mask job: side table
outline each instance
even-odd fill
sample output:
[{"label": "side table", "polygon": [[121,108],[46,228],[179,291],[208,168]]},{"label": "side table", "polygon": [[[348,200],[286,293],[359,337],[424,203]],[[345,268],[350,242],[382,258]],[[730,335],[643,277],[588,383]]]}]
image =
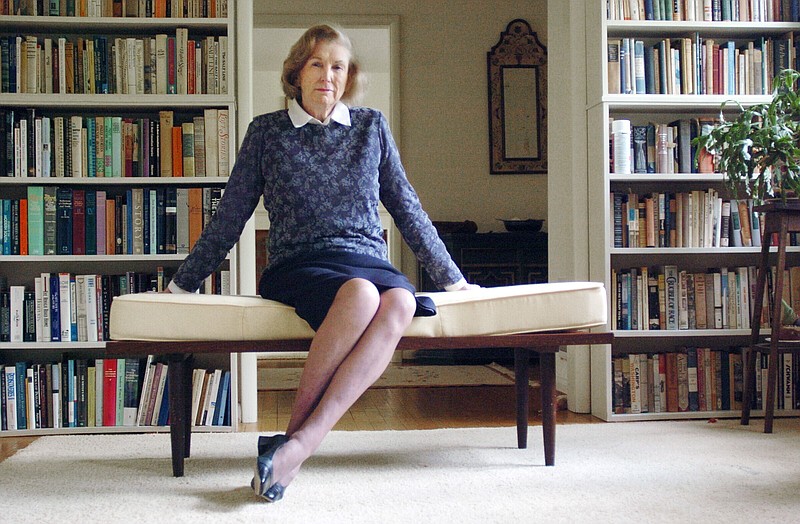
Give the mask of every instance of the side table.
[{"label": "side table", "polygon": [[[758,268],[753,311],[751,322],[751,343],[746,352],[744,375],[744,393],[742,407],[741,425],[749,424],[751,409],[755,394],[755,374],[756,354],[757,350],[768,351],[769,357],[767,381],[764,398],[764,433],[772,433],[776,394],[778,356],[782,353],[800,353],[800,344],[781,343],[781,320],[784,279],[784,271],[786,267],[786,250],[788,233],[800,232],[800,202],[774,202],[755,207],[755,211],[761,212],[765,222],[760,263]],[[773,233],[778,238],[774,293],[771,305],[772,309],[770,319],[771,329],[769,342],[760,343],[760,327],[767,274],[770,270],[770,249]]]}]

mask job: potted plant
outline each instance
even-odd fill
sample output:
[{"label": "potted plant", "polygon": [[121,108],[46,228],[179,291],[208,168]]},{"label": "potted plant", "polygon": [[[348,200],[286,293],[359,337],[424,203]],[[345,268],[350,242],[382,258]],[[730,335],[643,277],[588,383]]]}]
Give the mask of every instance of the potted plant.
[{"label": "potted plant", "polygon": [[[726,101],[720,108],[720,121],[704,131],[691,142],[696,146],[695,162],[702,162],[704,155],[713,155],[716,171],[725,173],[727,184],[736,192],[741,190],[756,201],[779,197],[784,201],[788,195],[800,195],[800,93],[798,86],[800,72],[792,69],[784,69],[774,78],[772,99],[768,102],[745,107],[735,101]],[[735,103],[741,110],[734,120],[725,120],[724,109],[728,103]]]}]

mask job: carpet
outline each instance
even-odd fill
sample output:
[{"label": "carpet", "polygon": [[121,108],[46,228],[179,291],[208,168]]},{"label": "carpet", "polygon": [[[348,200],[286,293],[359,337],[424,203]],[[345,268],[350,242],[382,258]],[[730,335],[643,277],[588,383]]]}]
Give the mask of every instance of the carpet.
[{"label": "carpet", "polygon": [[[391,364],[384,373],[372,387],[377,388],[469,386],[504,385],[513,385],[514,381],[513,371],[508,370],[496,364],[485,365],[411,365]],[[259,366],[257,374],[258,391],[274,391],[297,390],[302,367],[267,367]]]},{"label": "carpet", "polygon": [[772,435],[761,434],[762,420],[746,428],[733,419],[713,424],[703,421],[579,424],[558,426],[556,466],[544,467],[540,426],[530,427],[530,449],[515,449],[515,428],[452,429],[416,431],[332,432],[305,466],[280,503],[270,505],[257,499],[249,488],[256,441],[255,433],[193,435],[193,457],[187,460],[185,478],[171,478],[168,434],[42,437],[0,465],[0,519],[4,522],[159,522],[180,523],[261,522],[296,523],[319,522],[365,523],[492,522],[795,522],[800,508],[800,419],[779,419]]}]

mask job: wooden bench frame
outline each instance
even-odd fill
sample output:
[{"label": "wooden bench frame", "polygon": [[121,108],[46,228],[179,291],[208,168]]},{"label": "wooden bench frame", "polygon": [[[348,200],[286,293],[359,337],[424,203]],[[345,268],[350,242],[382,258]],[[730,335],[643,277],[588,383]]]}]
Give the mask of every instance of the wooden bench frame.
[{"label": "wooden bench frame", "polygon": [[[555,357],[561,346],[610,344],[614,335],[609,332],[593,332],[571,330],[520,334],[453,337],[403,337],[396,350],[502,348],[514,348],[516,404],[517,444],[521,450],[527,447],[529,400],[529,358],[532,352],[540,357],[540,372],[543,434],[545,461],[546,466],[554,465],[555,453],[556,383]],[[308,351],[310,339],[296,340],[220,341],[109,341],[105,350],[110,357],[140,357],[151,355],[165,357],[169,364],[168,370],[170,423],[173,475],[180,478],[184,473],[184,459],[190,457],[191,429],[192,367],[194,354],[225,354],[245,352],[263,352]]]}]

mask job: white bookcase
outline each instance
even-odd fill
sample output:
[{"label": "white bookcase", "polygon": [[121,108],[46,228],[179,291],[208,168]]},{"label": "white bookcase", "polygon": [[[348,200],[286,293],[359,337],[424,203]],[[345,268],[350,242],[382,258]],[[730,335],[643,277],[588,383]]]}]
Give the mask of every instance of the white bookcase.
[{"label": "white bookcase", "polygon": [[[227,88],[201,94],[81,94],[37,92],[28,93],[0,92],[0,109],[25,113],[29,107],[35,109],[37,116],[119,116],[123,118],[159,120],[159,111],[173,111],[175,126],[203,115],[206,109],[228,110],[228,169],[232,167],[238,144],[237,140],[235,30],[235,2],[227,2],[227,14],[215,17],[194,16],[157,18],[149,16],[110,17],[106,16],[0,16],[0,35],[4,38],[33,36],[42,44],[45,38],[57,40],[61,37],[75,41],[79,38],[108,37],[110,47],[115,38],[142,39],[160,34],[175,37],[180,27],[188,30],[188,38],[202,41],[211,36],[227,55]],[[115,275],[133,272],[154,274],[160,266],[169,274],[178,268],[186,254],[30,255],[0,255],[0,273],[8,284],[34,290],[34,278],[45,272],[56,273]],[[125,195],[126,190],[140,188],[224,188],[229,172],[209,177],[162,177],[156,176],[86,177],[0,177],[0,199],[25,199],[29,188],[35,186],[81,189],[87,191],[104,191],[109,195]],[[65,358],[88,359],[105,358],[105,342],[6,342],[0,342],[0,367],[23,361],[30,364],[58,362]],[[169,430],[167,426],[89,426],[82,427],[39,428],[0,431],[0,436],[157,431]],[[222,361],[198,359],[197,367],[230,369],[230,425],[195,428],[199,430],[235,431],[239,420],[238,354]],[[230,273],[230,293],[237,293],[240,286],[236,247],[221,267]]]},{"label": "white bookcase", "polygon": [[[608,94],[607,45],[610,39],[635,38],[650,44],[667,38],[676,39],[685,37],[737,42],[737,46],[745,42],[799,32],[800,24],[783,22],[719,22],[631,20],[608,20],[605,1],[586,2],[586,15],[588,167],[589,265],[590,279],[605,283],[609,296],[609,313],[614,310],[616,295],[612,272],[630,268],[672,265],[688,271],[704,272],[711,268],[754,266],[758,264],[760,247],[709,247],[699,248],[677,247],[614,247],[614,226],[611,192],[631,192],[640,194],[715,189],[728,198],[733,198],[723,184],[723,175],[716,173],[650,173],[616,174],[610,168],[610,122],[614,119],[629,119],[635,126],[653,122],[666,123],[683,118],[713,118],[719,115],[720,104],[727,100],[735,100],[744,105],[768,100],[768,95],[646,94]],[[591,412],[603,420],[616,421],[719,417],[738,417],[742,411],[736,409],[695,411],[631,413],[615,409],[613,359],[622,355],[679,352],[681,347],[700,347],[725,350],[735,346],[745,346],[749,343],[750,329],[618,330],[610,313],[608,328],[616,333],[613,345],[592,347],[591,372]],[[800,264],[797,248],[789,248],[789,266]],[[795,409],[776,412],[798,414]]]}]

